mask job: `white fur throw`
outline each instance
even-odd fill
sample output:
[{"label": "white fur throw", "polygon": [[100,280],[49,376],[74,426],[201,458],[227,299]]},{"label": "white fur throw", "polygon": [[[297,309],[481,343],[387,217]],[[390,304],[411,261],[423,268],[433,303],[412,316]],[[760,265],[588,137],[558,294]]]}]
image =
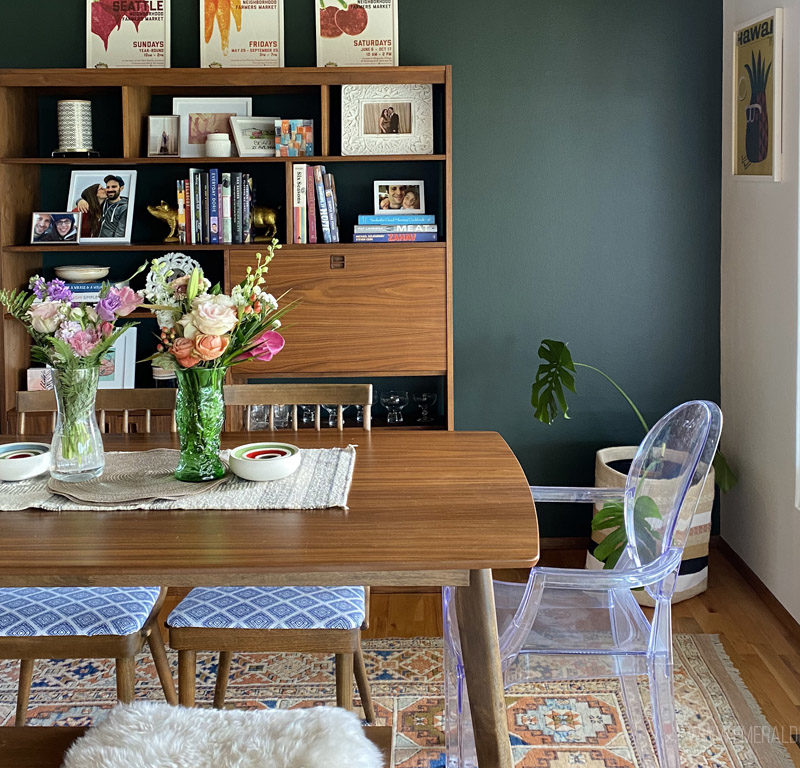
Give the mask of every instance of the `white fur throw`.
[{"label": "white fur throw", "polygon": [[163,703],[136,702],[116,705],[104,721],[88,730],[67,752],[62,768],[226,768],[383,768],[383,759],[378,748],[364,735],[357,715],[346,710],[328,706],[289,710],[222,710],[176,707]]}]

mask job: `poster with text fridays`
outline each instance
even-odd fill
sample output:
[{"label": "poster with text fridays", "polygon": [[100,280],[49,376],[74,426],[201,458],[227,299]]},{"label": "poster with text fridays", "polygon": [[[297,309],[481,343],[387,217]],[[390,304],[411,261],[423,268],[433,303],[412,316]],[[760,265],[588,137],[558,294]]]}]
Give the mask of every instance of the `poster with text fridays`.
[{"label": "poster with text fridays", "polygon": [[361,0],[349,3],[345,0],[314,0],[316,11],[316,42],[317,66],[398,66],[397,39],[397,0]]},{"label": "poster with text fridays", "polygon": [[283,0],[200,0],[200,30],[201,67],[284,67],[283,29]]},{"label": "poster with text fridays", "polygon": [[87,68],[116,68],[120,67],[155,68],[165,68],[170,66],[170,33],[169,0],[87,0]]},{"label": "poster with text fridays", "polygon": [[780,179],[781,139],[781,9],[776,9],[767,15],[736,27],[734,38],[734,68],[733,131],[734,175]]}]

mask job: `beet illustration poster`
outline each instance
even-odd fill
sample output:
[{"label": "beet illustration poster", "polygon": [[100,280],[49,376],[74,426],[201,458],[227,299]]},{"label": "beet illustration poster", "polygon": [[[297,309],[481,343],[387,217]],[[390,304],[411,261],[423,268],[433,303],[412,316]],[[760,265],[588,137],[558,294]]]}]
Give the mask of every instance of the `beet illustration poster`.
[{"label": "beet illustration poster", "polygon": [[200,10],[200,35],[201,67],[280,67],[284,65],[283,23],[283,0],[199,0]]},{"label": "beet illustration poster", "polygon": [[394,66],[398,65],[397,44],[397,0],[360,0],[353,2],[346,0],[314,0],[316,16],[316,32],[317,66]]},{"label": "beet illustration poster", "polygon": [[164,68],[171,66],[169,50],[170,38],[169,0],[87,0],[87,68],[143,67]]}]

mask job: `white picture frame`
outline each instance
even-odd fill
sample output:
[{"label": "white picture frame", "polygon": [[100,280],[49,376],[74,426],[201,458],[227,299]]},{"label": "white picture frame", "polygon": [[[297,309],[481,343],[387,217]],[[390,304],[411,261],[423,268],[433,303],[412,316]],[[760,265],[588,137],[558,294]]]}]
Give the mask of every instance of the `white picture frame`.
[{"label": "white picture frame", "polygon": [[135,387],[135,377],[137,329],[131,326],[122,334],[101,361],[100,373],[98,384],[98,389],[131,389]]},{"label": "white picture frame", "polygon": [[[256,67],[284,67],[284,0],[264,0],[259,3],[241,4],[240,23],[235,23],[231,10],[220,8],[216,0],[199,0],[200,16],[200,68]],[[231,13],[230,23],[225,31],[225,40],[220,23],[221,13]],[[206,15],[206,5],[213,2],[213,13]]]},{"label": "white picture frame", "polygon": [[275,138],[275,121],[281,119],[277,117],[264,117],[252,116],[250,117],[230,117],[230,123],[234,142],[238,155],[242,157],[271,157],[276,155]]},{"label": "white picture frame", "polygon": [[433,154],[433,117],[432,86],[428,84],[380,84],[376,85],[342,85],[342,155]]},{"label": "white picture frame", "polygon": [[173,114],[179,116],[180,157],[205,157],[205,137],[211,133],[227,133],[233,139],[229,118],[233,116],[250,117],[252,113],[252,97],[173,97]]},{"label": "white picture frame", "polygon": [[171,0],[146,3],[147,9],[143,18],[131,17],[125,7],[136,7],[135,3],[111,3],[100,0],[86,0],[86,68],[169,68],[171,52],[171,23],[170,14]]},{"label": "white picture frame", "polygon": [[313,4],[315,17],[317,66],[398,66],[398,10],[399,0],[361,0],[357,3],[345,3],[341,0],[314,0]]},{"label": "white picture frame", "polygon": [[148,121],[147,157],[180,157],[180,144],[179,115],[150,115]]},{"label": "white picture frame", "polygon": [[409,215],[425,213],[424,180],[375,180],[373,190],[374,214],[379,215]]},{"label": "white picture frame", "polygon": [[[47,243],[60,244],[67,243],[76,244],[80,242],[81,220],[82,215],[80,211],[70,212],[34,212],[32,216],[31,234],[30,243],[35,244]],[[69,230],[65,229],[62,222],[70,222]]]},{"label": "white picture frame", "polygon": [[[129,168],[120,170],[72,170],[66,207],[68,211],[82,210],[83,214],[81,224],[84,230],[79,239],[82,244],[123,244],[130,243],[133,224],[137,171]],[[112,191],[117,191],[117,198],[126,199],[124,210],[118,207],[121,203],[110,204],[109,196]],[[96,236],[90,233],[97,231]]]}]

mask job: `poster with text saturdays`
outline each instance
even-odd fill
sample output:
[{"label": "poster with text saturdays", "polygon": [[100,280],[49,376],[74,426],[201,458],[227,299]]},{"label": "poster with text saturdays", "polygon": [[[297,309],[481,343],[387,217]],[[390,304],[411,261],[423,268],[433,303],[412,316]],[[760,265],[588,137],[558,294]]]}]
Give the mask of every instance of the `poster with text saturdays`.
[{"label": "poster with text saturdays", "polygon": [[349,3],[345,0],[314,0],[316,11],[316,38],[317,66],[398,66],[397,39],[397,0],[363,0]]},{"label": "poster with text saturdays", "polygon": [[170,66],[170,35],[169,0],[87,0],[87,68],[116,68],[123,67],[146,68],[166,68]]},{"label": "poster with text saturdays", "polygon": [[200,35],[201,67],[284,67],[284,52],[283,35],[284,31],[283,0],[200,0]]}]

